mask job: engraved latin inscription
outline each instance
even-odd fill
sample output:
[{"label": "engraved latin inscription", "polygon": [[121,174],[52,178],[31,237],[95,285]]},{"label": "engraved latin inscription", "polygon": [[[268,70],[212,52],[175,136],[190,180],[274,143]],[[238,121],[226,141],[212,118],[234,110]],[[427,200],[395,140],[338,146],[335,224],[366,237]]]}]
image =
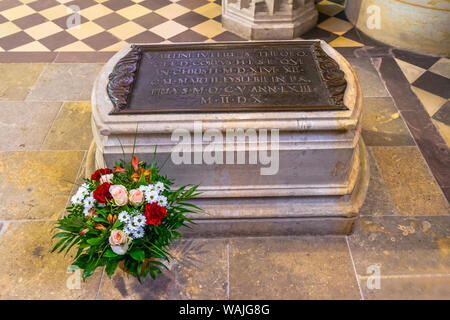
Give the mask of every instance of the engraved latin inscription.
[{"label": "engraved latin inscription", "polygon": [[239,111],[302,110],[341,109],[346,107],[336,105],[331,97],[314,53],[315,47],[310,44],[302,46],[241,46],[226,48],[213,46],[207,49],[185,48],[174,50],[141,50],[138,72],[135,76],[133,88],[125,110],[129,112],[172,112]]}]

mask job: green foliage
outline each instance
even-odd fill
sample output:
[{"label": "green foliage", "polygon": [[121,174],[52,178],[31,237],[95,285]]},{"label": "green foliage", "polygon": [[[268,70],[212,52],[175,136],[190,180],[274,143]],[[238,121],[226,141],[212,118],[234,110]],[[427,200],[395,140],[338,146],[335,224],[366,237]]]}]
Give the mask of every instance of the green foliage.
[{"label": "green foliage", "polygon": [[[150,170],[147,176],[142,175],[138,178],[131,178],[135,172],[132,164],[121,161],[115,165],[125,169],[125,173],[115,173],[111,183],[115,185],[124,185],[128,191],[150,183],[162,182],[166,188],[162,195],[167,196],[167,214],[159,226],[145,225],[145,235],[141,238],[132,240],[126,253],[122,255],[115,253],[111,248],[109,241],[111,230],[121,229],[125,226],[117,217],[121,211],[129,211],[137,210],[142,213],[145,209],[145,202],[137,207],[129,204],[119,207],[109,200],[104,207],[95,206],[96,214],[85,216],[83,204],[67,207],[67,215],[63,218],[58,220],[55,227],[58,231],[53,236],[55,243],[52,252],[63,252],[68,253],[73,248],[75,253],[72,265],[81,269],[84,280],[93,274],[98,267],[105,267],[106,274],[110,277],[114,274],[119,265],[128,273],[134,276],[141,282],[149,275],[154,279],[163,269],[167,269],[166,264],[172,258],[168,251],[172,243],[181,236],[177,229],[183,226],[189,226],[193,222],[185,215],[201,212],[200,208],[188,202],[198,195],[197,185],[188,185],[172,191],[173,181],[159,174],[159,169],[154,161],[149,165],[143,162],[139,162],[139,170]],[[86,178],[85,182],[89,187],[89,192],[93,191],[99,186],[99,182]],[[116,220],[111,221],[111,217],[115,217]]]}]

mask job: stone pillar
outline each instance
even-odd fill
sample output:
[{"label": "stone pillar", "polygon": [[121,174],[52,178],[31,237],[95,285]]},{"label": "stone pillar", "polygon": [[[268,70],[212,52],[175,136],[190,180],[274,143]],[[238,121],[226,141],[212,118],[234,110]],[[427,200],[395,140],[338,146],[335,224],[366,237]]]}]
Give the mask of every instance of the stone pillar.
[{"label": "stone pillar", "polygon": [[313,0],[222,0],[222,24],[224,28],[244,38],[254,40],[270,40],[291,39],[295,38],[304,33],[316,25],[318,17],[318,13]]},{"label": "stone pillar", "polygon": [[450,55],[450,39],[449,35],[450,25],[450,1],[409,0],[405,1],[367,0],[347,0],[345,11],[347,18],[361,31],[372,38],[386,44],[408,50],[424,53],[442,55]]}]

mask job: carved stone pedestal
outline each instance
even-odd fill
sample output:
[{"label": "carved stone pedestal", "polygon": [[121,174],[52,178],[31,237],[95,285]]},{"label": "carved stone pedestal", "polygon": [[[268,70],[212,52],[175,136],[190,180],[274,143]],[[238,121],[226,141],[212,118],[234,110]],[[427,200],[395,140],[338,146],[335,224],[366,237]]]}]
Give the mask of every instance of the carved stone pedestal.
[{"label": "carved stone pedestal", "polygon": [[222,0],[222,23],[224,28],[244,38],[254,40],[269,40],[293,39],[304,33],[316,25],[318,17],[318,13],[315,7],[314,0]]}]

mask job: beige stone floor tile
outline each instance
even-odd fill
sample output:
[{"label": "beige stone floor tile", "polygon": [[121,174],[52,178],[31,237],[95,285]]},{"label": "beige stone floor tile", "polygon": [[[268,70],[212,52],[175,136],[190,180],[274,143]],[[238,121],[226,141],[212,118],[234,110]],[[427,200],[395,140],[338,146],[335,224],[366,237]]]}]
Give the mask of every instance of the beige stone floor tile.
[{"label": "beige stone floor tile", "polygon": [[95,23],[91,21],[89,21],[75,27],[71,28],[66,31],[79,40],[81,40],[95,35],[104,31],[104,29]]},{"label": "beige stone floor tile", "polygon": [[80,10],[80,15],[92,21],[99,18],[107,15],[113,12],[111,9],[99,3],[97,5],[91,6],[87,8]]},{"label": "beige stone floor tile", "polygon": [[118,268],[112,278],[110,278],[105,274],[103,278],[97,299],[102,300],[165,300],[170,299],[170,294],[174,289],[175,275],[171,272],[166,270],[163,274],[158,275],[155,280],[151,279],[150,275],[142,285],[133,277],[125,273],[125,272]]},{"label": "beige stone floor tile", "polygon": [[400,114],[390,97],[372,97],[370,98],[365,98],[363,102],[362,129],[362,133],[365,143],[369,146],[389,146],[412,145],[416,145]]},{"label": "beige stone floor tile", "polygon": [[187,30],[188,28],[174,21],[170,20],[165,22],[150,29],[150,31],[166,39],[168,39],[174,36]]},{"label": "beige stone floor tile", "polygon": [[232,239],[230,246],[230,299],[361,299],[348,248],[344,237],[293,237],[291,238],[268,238]]},{"label": "beige stone floor tile", "polygon": [[228,279],[227,275],[228,269],[227,258],[228,252],[227,248],[228,244],[226,240],[214,239],[208,239],[204,240],[198,239],[191,239],[180,242],[172,251],[173,255],[178,259],[174,265],[174,269],[176,273],[176,281],[174,298],[179,299],[227,299],[227,291]]},{"label": "beige stone floor tile", "polygon": [[209,38],[212,38],[226,31],[219,22],[213,20],[209,20],[190,28],[194,31],[200,34]]},{"label": "beige stone floor tile", "polygon": [[[450,287],[445,285],[450,279],[450,235],[448,231],[450,227],[450,219],[445,216],[405,217],[363,217],[357,222],[354,232],[348,239],[361,287],[365,298],[429,298],[435,296],[439,293],[442,297],[450,295]],[[380,277],[380,289],[372,288],[369,277],[374,275],[375,267]],[[400,290],[406,290],[403,294]]]},{"label": "beige stone floor tile", "polygon": [[41,147],[48,132],[61,106],[61,102],[31,102],[9,101],[0,101],[0,127],[3,138],[0,144],[0,151],[33,150],[37,150]]},{"label": "beige stone floor tile", "polygon": [[353,234],[348,238],[357,273],[361,276],[367,275],[367,268],[371,265],[381,265],[381,275],[418,275],[433,274],[437,275],[450,273],[450,235],[448,231],[450,226],[450,219],[446,216],[434,216],[412,217],[391,216],[387,217],[361,217],[355,227]]},{"label": "beige stone floor tile", "polygon": [[65,16],[69,13],[74,12],[70,10],[68,10],[68,6],[61,4],[60,5],[51,7],[47,9],[40,11],[39,14],[43,16],[49,20],[55,20],[61,17]]},{"label": "beige stone floor tile", "polygon": [[16,20],[21,18],[32,14],[35,12],[32,8],[27,5],[23,4],[23,5],[18,6],[5,10],[2,11],[1,14],[10,21]]},{"label": "beige stone floor tile", "polygon": [[116,13],[124,17],[129,20],[133,20],[139,17],[143,16],[152,12],[151,10],[145,7],[138,4],[137,4],[118,10]]},{"label": "beige stone floor tile", "polygon": [[82,281],[80,270],[73,273],[67,272],[67,268],[71,265],[73,256],[72,252],[67,255],[55,253],[50,252],[55,243],[51,238],[55,221],[41,221],[37,222],[9,222],[0,236],[0,253],[3,258],[0,261],[0,299],[94,299],[97,293],[102,270],[99,270],[85,282]]},{"label": "beige stone floor tile", "polygon": [[353,26],[350,22],[338,18],[332,17],[328,19],[317,25],[320,28],[336,34],[341,35],[342,35],[354,27]]},{"label": "beige stone floor tile", "polygon": [[369,184],[366,197],[364,202],[360,210],[360,215],[363,216],[367,215],[371,216],[386,215],[396,215],[397,213],[395,206],[391,198],[383,178],[379,170],[375,159],[372,152],[371,147],[368,147],[369,160],[370,164],[370,177]]},{"label": "beige stone floor tile", "polygon": [[342,11],[343,11],[343,6],[336,3],[335,2],[326,0],[327,1],[319,1],[321,2],[317,4],[318,11],[328,16],[333,16]]},{"label": "beige stone floor tile", "polygon": [[134,36],[147,30],[143,27],[134,22],[130,21],[110,29],[107,31],[116,37],[121,40],[124,40]]},{"label": "beige stone floor tile", "polygon": [[33,38],[33,39],[38,40],[42,39],[57,33],[63,30],[60,26],[51,21],[47,21],[47,22],[31,27],[25,30],[24,31]]},{"label": "beige stone floor tile", "polygon": [[209,3],[196,9],[193,11],[204,16],[211,19],[216,17],[220,15],[222,13],[222,9],[221,6],[215,3]]},{"label": "beige stone floor tile", "polygon": [[90,144],[92,140],[91,117],[91,106],[90,102],[67,102],[63,104],[60,112],[56,118],[46,138],[42,148],[44,150],[88,150]]},{"label": "beige stone floor tile", "polygon": [[430,215],[449,214],[449,206],[447,201],[444,197],[441,190],[432,176],[419,150],[415,147],[373,147],[372,149],[381,173],[387,186],[393,200],[400,215]]},{"label": "beige stone floor tile", "polygon": [[433,94],[429,92],[418,88],[414,86],[411,86],[411,88],[419,99],[431,118],[447,101],[447,100],[443,98]]},{"label": "beige stone floor tile", "polygon": [[400,59],[395,59],[398,65],[407,79],[409,83],[412,83],[418,79],[426,70],[417,66],[414,65],[406,62]]},{"label": "beige stone floor tile", "polygon": [[432,66],[429,70],[430,71],[445,77],[448,78],[450,78],[450,59],[446,58],[442,58]]},{"label": "beige stone floor tile", "polygon": [[115,43],[112,45],[107,47],[100,50],[100,52],[115,52],[119,51],[127,45],[128,43],[124,41],[120,41],[120,42]]},{"label": "beige stone floor tile", "polygon": [[149,277],[142,286],[137,280],[120,270],[110,279],[106,276],[104,276],[99,293],[98,299],[175,299],[226,299],[227,273],[227,249],[226,240],[212,239],[192,239],[180,241],[170,250],[176,259],[171,263],[168,270],[157,276],[156,280],[153,280]]},{"label": "beige stone floor tile", "polygon": [[6,21],[8,22],[1,23],[0,26],[0,37],[5,37],[10,35],[21,31],[21,28],[20,28],[12,22],[10,21]]},{"label": "beige stone floor tile", "polygon": [[449,126],[444,123],[443,122],[432,119],[432,121],[439,131],[440,134],[445,141],[448,147],[450,148],[450,126]]},{"label": "beige stone floor tile", "polygon": [[90,100],[93,84],[103,64],[87,63],[81,64],[50,64],[42,73],[35,85],[26,99],[28,101],[88,101]]},{"label": "beige stone floor tile", "polygon": [[79,170],[85,151],[54,151],[50,152],[30,151],[22,151],[20,152],[4,152],[0,153],[0,220],[43,219],[59,218],[66,207],[66,203]]},{"label": "beige stone floor tile", "polygon": [[[67,207],[71,205],[71,198],[77,191],[80,185],[84,183],[84,179],[86,178],[86,165],[87,153],[86,151],[82,159],[79,169],[75,178],[75,179],[71,180],[72,184],[69,195],[66,200],[65,207]],[[64,209],[57,218],[64,217],[67,213]],[[90,173],[89,176],[90,178]]]},{"label": "beige stone floor tile", "polygon": [[28,43],[10,50],[8,51],[13,52],[50,52],[50,50],[38,41],[35,41]]},{"label": "beige stone floor tile", "polygon": [[189,9],[178,4],[174,3],[171,4],[163,7],[155,11],[154,12],[166,18],[171,20],[190,11]]},{"label": "beige stone floor tile", "polygon": [[24,100],[46,65],[39,63],[34,64],[28,63],[0,63],[0,73],[2,76],[0,83],[0,100]]},{"label": "beige stone floor tile", "polygon": [[59,48],[55,51],[62,52],[94,52],[95,50],[90,47],[83,42],[82,41],[78,41]]},{"label": "beige stone floor tile", "polygon": [[365,46],[363,44],[353,40],[347,38],[342,36],[339,36],[339,37],[329,43],[330,46],[335,47],[361,47]]}]

